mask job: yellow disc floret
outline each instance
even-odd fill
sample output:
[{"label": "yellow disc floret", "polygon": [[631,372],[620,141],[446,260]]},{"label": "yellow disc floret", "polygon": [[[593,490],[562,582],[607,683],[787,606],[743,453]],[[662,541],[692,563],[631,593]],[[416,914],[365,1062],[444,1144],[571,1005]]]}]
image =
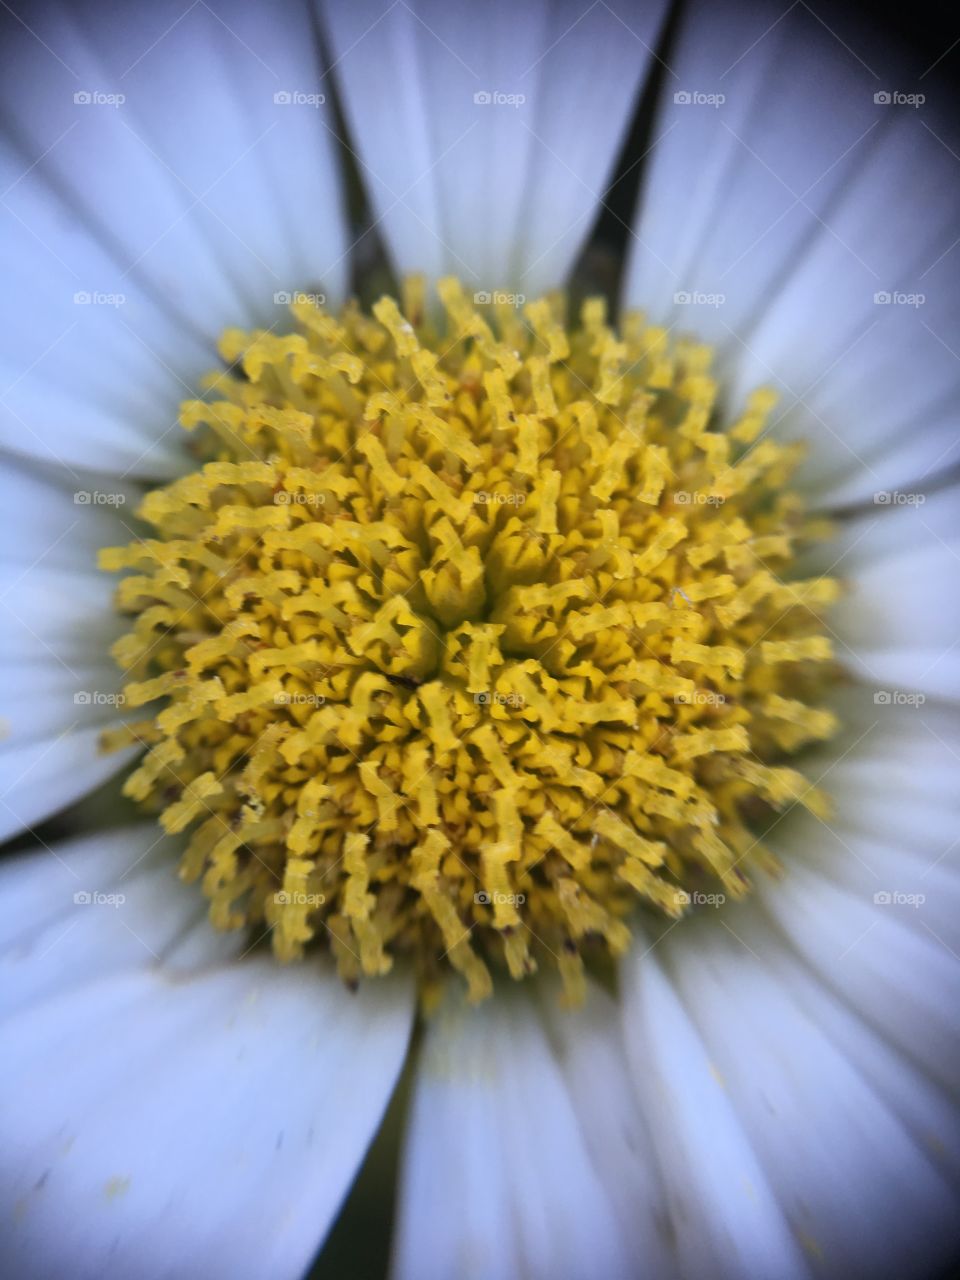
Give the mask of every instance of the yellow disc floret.
[{"label": "yellow disc floret", "polygon": [[669,339],[634,314],[617,336],[596,299],[568,329],[561,297],[516,307],[470,303],[454,280],[438,284],[445,320],[430,321],[419,282],[408,283],[403,308],[384,297],[369,316],[352,304],[335,318],[305,300],[293,303],[296,333],[228,331],[220,347],[233,369],[181,413],[204,465],[145,498],[140,514],[156,535],[101,554],[104,568],[123,571],[118,606],[136,619],[114,654],[128,674],[126,705],[151,707],[107,745],[140,740],[149,748],[125,792],[158,811],[167,832],[191,831],[180,875],[203,886],[216,927],[259,929],[285,961],[318,944],[329,946],[346,981],[386,972],[407,957],[430,984],[450,965],[465,976],[472,999],[487,995],[497,968],[518,978],[552,962],[575,997],[587,958],[623,951],[638,903],[679,916],[704,889],[742,895],[755,868],[774,864],[756,837],[756,817],[798,800],[820,811],[824,799],[783,757],[835,730],[833,714],[813,705],[832,657],[818,612],[837,594],[832,579],[798,580],[790,569],[799,543],[825,533],[786,486],[799,450],[762,436],[773,395],[759,390],[728,430],[717,423],[709,348]]}]

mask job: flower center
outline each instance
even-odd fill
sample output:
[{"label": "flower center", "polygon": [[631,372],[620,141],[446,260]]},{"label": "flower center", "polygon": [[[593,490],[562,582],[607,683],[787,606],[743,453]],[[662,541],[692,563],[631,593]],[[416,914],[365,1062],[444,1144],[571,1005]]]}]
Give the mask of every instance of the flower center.
[{"label": "flower center", "polygon": [[832,579],[790,580],[797,544],[828,532],[785,486],[800,452],[760,435],[775,396],[758,390],[729,430],[717,424],[709,351],[628,316],[620,337],[607,325],[602,301],[585,302],[578,326],[564,327],[564,300],[470,302],[453,279],[438,283],[446,321],[438,333],[426,313],[422,282],[408,281],[402,308],[384,297],[369,316],[352,304],[335,318],[304,300],[293,302],[297,333],[227,331],[220,347],[232,370],[211,380],[212,399],[186,402],[181,415],[205,464],[145,498],[140,513],[157,535],[101,554],[103,568],[135,570],[119,582],[118,607],[136,619],[114,654],[127,673],[126,706],[153,704],[148,717],[109,737],[108,747],[139,740],[150,748],[124,790],[159,813],[166,832],[192,831],[179,874],[202,885],[214,926],[268,932],[278,958],[291,961],[315,943],[329,947],[348,983],[410,957],[429,991],[452,965],[481,999],[501,967],[518,979],[547,963],[558,967],[571,1000],[582,989],[584,961],[622,952],[629,940],[628,920],[640,904],[677,916],[705,894],[743,895],[754,870],[776,864],[757,839],[757,818],[797,800],[823,813],[824,798],[783,757],[835,731],[835,716],[810,704],[825,683],[831,651],[817,613],[838,591]]}]

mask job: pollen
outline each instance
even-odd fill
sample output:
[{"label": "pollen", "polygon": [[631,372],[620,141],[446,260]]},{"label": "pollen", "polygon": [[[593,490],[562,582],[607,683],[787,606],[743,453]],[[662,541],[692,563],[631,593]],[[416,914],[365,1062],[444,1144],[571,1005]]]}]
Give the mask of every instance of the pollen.
[{"label": "pollen", "polygon": [[581,994],[586,966],[602,966],[628,946],[633,923],[647,911],[678,918],[701,901],[738,897],[777,863],[762,841],[763,824],[797,801],[822,816],[827,802],[790,757],[836,731],[835,715],[818,704],[833,668],[823,614],[839,590],[835,580],[798,576],[796,554],[828,531],[788,485],[803,451],[767,433],[774,394],[758,389],[727,426],[721,421],[709,347],[670,337],[632,313],[616,333],[600,300],[587,300],[574,321],[561,294],[526,304],[471,299],[453,279],[440,280],[435,302],[416,278],[366,313],[353,303],[334,316],[304,299],[292,303],[291,333],[226,331],[220,349],[228,367],[181,409],[198,469],[145,496],[139,513],[150,535],[100,555],[103,569],[121,572],[117,605],[133,622],[113,652],[127,676],[125,708],[144,708],[104,743],[147,747],[124,790],[185,840],[179,875],[202,889],[214,927],[249,930],[286,962],[325,947],[348,984],[412,964],[427,995],[457,970],[471,1000],[488,996],[498,973],[518,979],[553,966],[571,1002]]}]

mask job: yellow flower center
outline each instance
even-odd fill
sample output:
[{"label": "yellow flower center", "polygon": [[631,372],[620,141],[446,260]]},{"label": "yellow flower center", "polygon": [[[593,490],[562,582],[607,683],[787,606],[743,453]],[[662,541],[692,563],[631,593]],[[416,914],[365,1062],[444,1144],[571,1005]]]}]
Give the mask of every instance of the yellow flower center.
[{"label": "yellow flower center", "polygon": [[186,402],[181,416],[206,464],[145,498],[140,514],[157,535],[101,554],[104,569],[134,571],[119,582],[119,608],[136,619],[114,654],[128,674],[127,706],[156,705],[106,745],[140,740],[150,748],[124,790],[157,811],[167,832],[192,831],[179,874],[202,885],[214,925],[268,933],[279,959],[294,960],[313,944],[328,946],[348,983],[409,958],[429,991],[452,965],[481,999],[500,968],[517,978],[556,964],[572,1000],[582,988],[584,962],[624,951],[638,904],[679,916],[702,896],[742,895],[755,868],[776,865],[757,839],[757,818],[798,799],[821,812],[824,798],[782,758],[836,728],[831,712],[813,707],[832,653],[817,612],[837,594],[833,580],[790,580],[797,542],[827,533],[785,486],[799,451],[761,436],[774,396],[758,390],[729,430],[717,423],[709,348],[678,341],[631,314],[618,337],[598,299],[583,304],[578,327],[565,328],[561,296],[525,305],[471,303],[453,279],[438,283],[446,322],[434,329],[419,280],[407,282],[402,308],[386,297],[367,316],[352,304],[335,318],[302,299],[293,304],[297,333],[227,331],[220,347],[232,370],[209,381],[210,399]]}]

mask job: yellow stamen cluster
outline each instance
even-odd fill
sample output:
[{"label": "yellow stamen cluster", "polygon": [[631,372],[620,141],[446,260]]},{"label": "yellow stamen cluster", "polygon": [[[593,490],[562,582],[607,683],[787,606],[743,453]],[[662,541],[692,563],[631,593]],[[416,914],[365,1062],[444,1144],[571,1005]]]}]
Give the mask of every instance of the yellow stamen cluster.
[{"label": "yellow stamen cluster", "polygon": [[192,831],[180,875],[201,882],[215,926],[269,931],[277,956],[289,961],[314,942],[328,944],[346,981],[387,972],[398,957],[411,957],[426,984],[453,965],[477,999],[491,991],[491,969],[520,977],[553,960],[574,999],[583,981],[583,958],[622,952],[638,900],[678,916],[700,889],[742,895],[751,869],[773,863],[748,826],[757,815],[798,800],[818,809],[824,801],[782,757],[835,730],[833,715],[812,705],[832,654],[817,614],[837,593],[833,580],[789,580],[797,541],[824,534],[786,487],[798,450],[760,437],[774,396],[757,391],[729,431],[717,425],[709,348],[669,339],[632,314],[618,337],[597,300],[584,303],[578,327],[566,329],[562,297],[513,306],[473,306],[454,280],[438,284],[445,320],[433,327],[420,281],[407,283],[403,309],[386,297],[367,315],[351,304],[337,317],[296,301],[294,334],[226,332],[221,351],[234,370],[215,379],[216,396],[182,408],[206,465],[145,498],[140,514],[157,535],[101,554],[104,568],[123,571],[118,606],[137,619],[114,653],[128,674],[127,706],[157,704],[108,744],[138,739],[150,747],[125,792],[156,809],[167,832]]}]

